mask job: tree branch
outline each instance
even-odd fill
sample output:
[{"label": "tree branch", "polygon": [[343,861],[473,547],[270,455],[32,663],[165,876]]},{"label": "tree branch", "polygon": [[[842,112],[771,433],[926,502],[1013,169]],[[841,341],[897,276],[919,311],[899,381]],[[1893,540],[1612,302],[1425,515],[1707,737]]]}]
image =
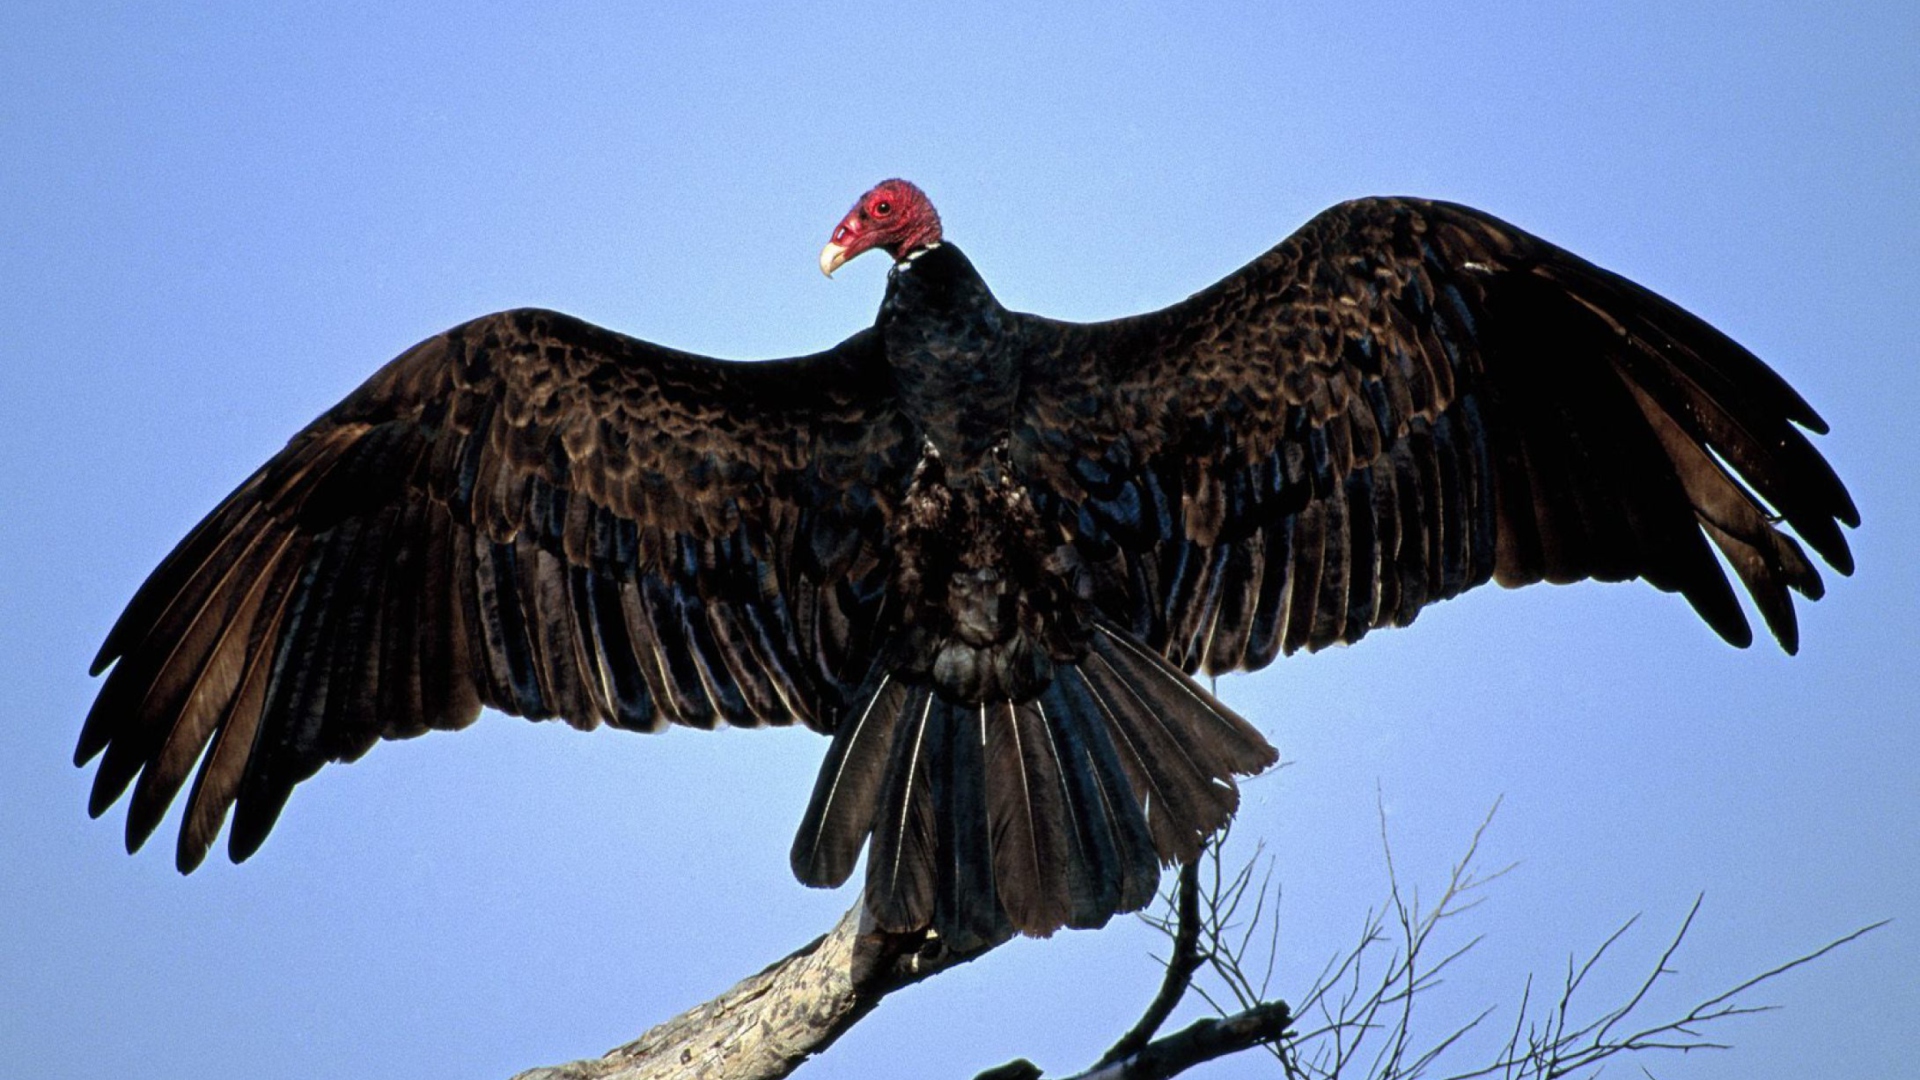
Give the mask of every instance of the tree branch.
[{"label": "tree branch", "polygon": [[1287,1004],[1277,1001],[1260,1004],[1230,1017],[1202,1019],[1172,1035],[1150,1043],[1137,1054],[1119,1062],[1103,1065],[1072,1080],[1165,1080],[1206,1061],[1279,1041],[1286,1035],[1293,1018]]},{"label": "tree branch", "polygon": [[[1259,1046],[1275,1043],[1287,1036],[1293,1017],[1286,1003],[1277,1001],[1257,1005],[1235,1015],[1202,1019],[1170,1036],[1147,1042],[1121,1058],[1112,1059],[1112,1052],[1093,1068],[1062,1080],[1166,1080],[1200,1064]],[[1027,1060],[1019,1059],[978,1074],[973,1080],[1043,1080],[1044,1072]]]},{"label": "tree branch", "polygon": [[[1092,1068],[1066,1080],[1166,1080],[1207,1061],[1254,1048],[1267,1047],[1287,1080],[1400,1080],[1433,1074],[1466,1049],[1462,1042],[1496,1011],[1488,1007],[1416,1052],[1414,1007],[1480,939],[1442,948],[1440,928],[1479,903],[1478,891],[1506,871],[1484,874],[1475,863],[1487,823],[1483,821],[1431,907],[1403,894],[1384,835],[1389,889],[1386,905],[1368,910],[1357,945],[1333,957],[1295,1001],[1308,1026],[1294,1031],[1296,1009],[1267,997],[1278,941],[1278,886],[1256,874],[1259,854],[1231,876],[1223,872],[1219,835],[1209,841],[1213,880],[1203,889],[1198,861],[1183,868],[1165,917],[1145,916],[1173,945],[1160,988],[1140,1019]],[[824,1050],[894,991],[973,959],[1003,942],[956,951],[929,931],[903,935],[880,932],[864,915],[864,901],[845,914],[832,931],[727,991],[601,1057],[523,1072],[514,1080],[778,1080]],[[1653,1051],[1716,1048],[1698,1030],[1729,1018],[1767,1010],[1737,1000],[1754,988],[1837,949],[1881,925],[1866,927],[1746,980],[1662,1023],[1641,1018],[1651,994],[1666,975],[1698,911],[1698,901],[1629,999],[1582,1024],[1574,1019],[1574,995],[1638,919],[1629,919],[1578,965],[1571,956],[1558,1002],[1539,1010],[1529,977],[1509,1036],[1491,1062],[1452,1073],[1453,1080],[1500,1076],[1516,1080],[1545,1080],[1596,1067],[1614,1056]],[[1221,1013],[1161,1038],[1153,1037],[1189,991]],[[980,1074],[975,1080],[1042,1080],[1043,1070],[1022,1058]],[[1256,982],[1248,965],[1254,938],[1263,923],[1271,927],[1264,973]],[[1208,968],[1219,985],[1195,979]],[[1251,916],[1238,914],[1252,891]]]},{"label": "tree branch", "polygon": [[863,901],[847,912],[832,931],[718,996],[652,1028],[641,1037],[600,1057],[526,1071],[513,1080],[777,1080],[828,1047],[892,992],[982,955],[1000,941],[964,954],[952,952],[930,932],[903,935],[880,932],[865,919]]},{"label": "tree branch", "polygon": [[1177,927],[1172,937],[1173,948],[1160,989],[1138,1022],[1098,1060],[1096,1069],[1127,1059],[1145,1048],[1184,996],[1194,975],[1206,960],[1200,949],[1199,861],[1195,859],[1182,868],[1177,887]]}]

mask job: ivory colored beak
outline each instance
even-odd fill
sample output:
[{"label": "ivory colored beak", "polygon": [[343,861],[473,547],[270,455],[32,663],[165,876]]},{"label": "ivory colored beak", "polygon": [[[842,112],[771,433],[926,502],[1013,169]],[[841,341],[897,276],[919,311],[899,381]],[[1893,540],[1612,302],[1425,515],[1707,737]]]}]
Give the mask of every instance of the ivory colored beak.
[{"label": "ivory colored beak", "polygon": [[835,270],[847,260],[846,249],[841,245],[830,242],[822,250],[819,261],[820,268],[826,276],[831,277]]}]

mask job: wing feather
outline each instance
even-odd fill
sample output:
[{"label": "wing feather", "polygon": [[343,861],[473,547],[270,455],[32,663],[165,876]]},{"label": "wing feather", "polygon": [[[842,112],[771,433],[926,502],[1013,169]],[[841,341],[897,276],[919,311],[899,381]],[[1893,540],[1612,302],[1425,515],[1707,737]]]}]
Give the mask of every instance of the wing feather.
[{"label": "wing feather", "polygon": [[[736,364],[665,350],[552,312],[521,310],[481,318],[416,345],[298,435],[189,534],[139,591],[104,643],[95,670],[111,667],[76,749],[79,763],[103,753],[91,807],[98,815],[132,785],[128,846],[144,843],[198,764],[176,858],[183,870],[198,865],[233,807],[232,854],[243,859],[263,841],[293,787],[329,761],[355,759],[378,741],[469,724],[482,706],[581,726],[831,724],[836,704],[871,665],[889,561],[884,522],[918,447],[892,406],[877,340],[869,331],[815,357]],[[813,662],[821,649],[800,611],[829,612],[832,657]]]},{"label": "wing feather", "polygon": [[[1356,640],[1375,626],[1408,624],[1423,606],[1497,578],[1503,584],[1639,579],[1684,596],[1719,635],[1741,646],[1752,636],[1716,547],[1783,648],[1798,647],[1790,591],[1817,598],[1821,579],[1786,526],[1843,575],[1853,568],[1842,527],[1860,520],[1848,492],[1806,435],[1827,425],[1781,377],[1724,334],[1652,292],[1492,217],[1458,205],[1407,199],[1364,199],[1331,208],[1250,265],[1184,302],[1152,314],[1086,326],[1026,317],[1036,352],[1015,431],[1015,457],[1082,553],[1103,565],[1092,590],[1102,612],[1188,671],[1262,667],[1280,653]],[[1132,491],[1157,494],[1152,513],[1133,505]]]}]

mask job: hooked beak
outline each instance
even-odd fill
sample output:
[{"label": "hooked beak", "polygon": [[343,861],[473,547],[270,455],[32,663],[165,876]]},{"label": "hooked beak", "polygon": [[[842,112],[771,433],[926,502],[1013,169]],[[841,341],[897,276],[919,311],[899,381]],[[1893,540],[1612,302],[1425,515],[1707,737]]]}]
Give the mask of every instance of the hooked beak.
[{"label": "hooked beak", "polygon": [[848,260],[847,249],[839,243],[829,242],[823,249],[820,255],[819,264],[823,274],[830,278],[836,269]]}]

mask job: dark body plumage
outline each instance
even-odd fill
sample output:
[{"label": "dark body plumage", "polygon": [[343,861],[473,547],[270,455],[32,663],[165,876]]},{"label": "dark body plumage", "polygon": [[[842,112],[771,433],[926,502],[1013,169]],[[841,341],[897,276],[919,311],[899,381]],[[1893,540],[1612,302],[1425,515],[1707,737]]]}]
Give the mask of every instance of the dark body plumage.
[{"label": "dark body plumage", "polygon": [[1480,583],[1642,578],[1683,596],[1729,642],[1748,644],[1751,631],[1712,548],[1717,546],[1785,649],[1798,643],[1790,590],[1817,599],[1822,581],[1783,521],[1842,573],[1852,566],[1840,525],[1859,522],[1846,490],[1799,430],[1826,427],[1787,383],[1734,342],[1658,296],[1486,215],[1449,204],[1380,198],[1339,205],[1213,288],[1155,314],[1084,326],[1005,311],[952,243],[925,248],[894,268],[877,326],[811,358],[738,365],[666,350],[547,311],[510,311],[466,324],[412,348],[293,439],[184,540],[133,598],[95,666],[113,665],[79,741],[81,763],[103,751],[91,808],[98,815],[132,784],[128,846],[143,843],[198,763],[177,853],[183,870],[199,864],[231,807],[233,857],[256,850],[296,782],[379,741],[470,723],[483,705],[584,727],[804,723],[834,737],[794,848],[795,873],[812,885],[844,881],[870,836],[866,902],[880,925],[970,939],[1094,924],[1149,901],[1162,863],[1188,859],[1237,805],[1233,780],[1275,760],[1265,740],[1188,676],[1262,667],[1280,653],[1353,640]]}]

